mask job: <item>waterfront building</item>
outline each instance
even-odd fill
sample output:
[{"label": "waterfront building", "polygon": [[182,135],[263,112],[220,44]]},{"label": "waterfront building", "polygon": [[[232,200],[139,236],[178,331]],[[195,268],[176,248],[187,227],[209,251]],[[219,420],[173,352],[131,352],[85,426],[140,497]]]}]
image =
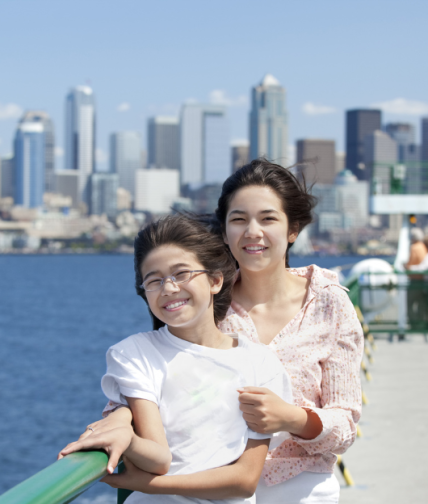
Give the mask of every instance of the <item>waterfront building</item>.
[{"label": "waterfront building", "polygon": [[232,142],[231,151],[231,173],[235,173],[239,169],[250,162],[249,151],[249,142],[245,140],[240,141]]},{"label": "waterfront building", "polygon": [[407,151],[409,146],[415,144],[415,134],[414,125],[407,123],[387,123],[384,128],[386,133],[392,138],[396,141],[398,150],[398,159],[401,163],[405,160]]},{"label": "waterfront building", "polygon": [[428,162],[428,117],[424,117],[421,121],[421,134],[422,138],[421,139],[421,161],[426,162]]},{"label": "waterfront building", "polygon": [[89,210],[91,215],[99,215],[106,214],[111,219],[115,218],[117,213],[117,193],[119,178],[118,173],[99,172],[91,174],[89,187],[90,191],[90,201]]},{"label": "waterfront building", "polygon": [[250,118],[250,158],[254,159],[258,157],[263,156],[282,165],[287,165],[289,161],[287,153],[288,141],[288,124],[286,108],[286,93],[285,88],[281,86],[279,81],[268,73],[263,79],[260,84],[252,89],[252,94]]},{"label": "waterfront building", "polygon": [[139,133],[135,131],[124,131],[110,134],[110,162],[109,169],[110,173],[118,173],[118,186],[129,191],[133,200],[135,193],[135,176],[136,170],[141,168],[141,138]]},{"label": "waterfront building", "polygon": [[13,156],[8,157],[0,158],[0,198],[15,198],[15,190],[14,183],[15,185],[14,167],[14,163]]},{"label": "waterfront building", "polygon": [[134,207],[136,211],[145,211],[156,215],[169,213],[174,202],[180,195],[180,174],[178,170],[173,170],[161,168],[159,169],[140,169],[136,171],[135,190],[135,196]]},{"label": "waterfront building", "polygon": [[229,129],[226,108],[219,105],[209,105],[194,103],[185,103],[182,107],[180,116],[181,150],[181,185],[198,185],[206,183],[221,183],[230,175]]},{"label": "waterfront building", "polygon": [[148,149],[147,164],[148,168],[166,168],[180,170],[180,126],[178,117],[160,116],[156,116],[148,119],[147,134],[147,145]]},{"label": "waterfront building", "polygon": [[66,98],[65,123],[65,169],[77,170],[79,177],[79,199],[89,205],[89,177],[95,170],[95,146],[96,142],[95,133],[95,101],[93,91],[89,86],[78,86],[70,91]]},{"label": "waterfront building", "polygon": [[305,178],[308,183],[312,183],[333,184],[336,174],[336,165],[335,140],[313,139],[303,139],[296,142],[297,158],[298,163],[309,161],[302,164],[302,168]]},{"label": "waterfront building", "polygon": [[368,180],[364,162],[364,153],[365,137],[377,130],[381,130],[381,111],[372,109],[356,109],[346,111],[346,165],[359,180]]},{"label": "waterfront building", "polygon": [[43,195],[45,188],[45,151],[46,143],[44,126],[42,121],[32,120],[27,120],[25,115],[20,121],[17,128],[14,141],[14,157],[15,187],[15,195],[14,200],[16,205],[22,206],[28,208],[35,208],[43,206]]},{"label": "waterfront building", "polygon": [[80,200],[79,191],[79,173],[75,170],[57,170],[54,175],[54,189],[55,193],[59,194],[66,197],[70,197],[72,202],[72,208],[78,208]]}]

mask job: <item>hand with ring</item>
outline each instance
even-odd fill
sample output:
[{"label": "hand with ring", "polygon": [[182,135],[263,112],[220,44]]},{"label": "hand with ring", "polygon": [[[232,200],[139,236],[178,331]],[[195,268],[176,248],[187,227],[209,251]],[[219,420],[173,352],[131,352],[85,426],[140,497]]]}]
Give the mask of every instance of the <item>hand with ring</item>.
[{"label": "hand with ring", "polygon": [[132,420],[132,414],[129,408],[124,407],[114,411],[105,418],[89,425],[77,441],[70,443],[58,453],[58,460],[71,453],[82,450],[99,449],[105,450],[109,456],[109,460],[107,470],[110,475],[113,472],[119,461],[120,457],[129,446],[133,435]]}]

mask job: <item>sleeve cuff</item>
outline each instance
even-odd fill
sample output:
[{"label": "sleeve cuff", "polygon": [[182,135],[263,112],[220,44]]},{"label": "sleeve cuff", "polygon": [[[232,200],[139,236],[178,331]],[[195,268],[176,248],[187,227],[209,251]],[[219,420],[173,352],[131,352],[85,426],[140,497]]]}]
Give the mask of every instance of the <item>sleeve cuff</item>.
[{"label": "sleeve cuff", "polygon": [[308,445],[320,442],[332,432],[334,427],[334,421],[329,413],[325,411],[321,408],[302,408],[308,411],[315,413],[319,418],[323,426],[322,431],[318,436],[312,439],[304,439],[298,436],[291,435],[292,439],[300,445]]}]

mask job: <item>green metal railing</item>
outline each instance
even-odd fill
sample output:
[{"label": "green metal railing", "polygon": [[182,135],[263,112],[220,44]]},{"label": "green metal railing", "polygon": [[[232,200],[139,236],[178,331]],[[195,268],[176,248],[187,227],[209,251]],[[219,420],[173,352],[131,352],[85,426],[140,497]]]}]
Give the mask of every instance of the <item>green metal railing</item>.
[{"label": "green metal railing", "polygon": [[107,474],[106,470],[108,458],[104,452],[96,451],[80,452],[71,454],[56,462],[19,484],[0,496],[0,504],[66,504],[74,499]]}]

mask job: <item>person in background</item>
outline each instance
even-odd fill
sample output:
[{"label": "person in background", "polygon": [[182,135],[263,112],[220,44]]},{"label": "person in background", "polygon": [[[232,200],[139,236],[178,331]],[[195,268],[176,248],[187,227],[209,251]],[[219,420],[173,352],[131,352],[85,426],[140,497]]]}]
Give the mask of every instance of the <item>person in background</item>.
[{"label": "person in background", "polygon": [[[409,275],[409,282],[407,286],[407,313],[410,326],[412,330],[420,330],[424,332],[428,323],[428,283],[423,275],[418,275]],[[414,227],[410,231],[411,242],[409,259],[405,266],[406,270],[414,272],[419,272],[428,271],[428,249],[424,241],[424,235],[422,229]],[[399,335],[399,340],[405,340],[404,335]]]},{"label": "person in background", "polygon": [[424,242],[424,236],[423,231],[419,228],[414,227],[410,231],[410,235],[411,241],[409,261],[405,265],[406,270],[417,270],[421,271],[420,266],[427,257],[428,251],[426,244]]}]

